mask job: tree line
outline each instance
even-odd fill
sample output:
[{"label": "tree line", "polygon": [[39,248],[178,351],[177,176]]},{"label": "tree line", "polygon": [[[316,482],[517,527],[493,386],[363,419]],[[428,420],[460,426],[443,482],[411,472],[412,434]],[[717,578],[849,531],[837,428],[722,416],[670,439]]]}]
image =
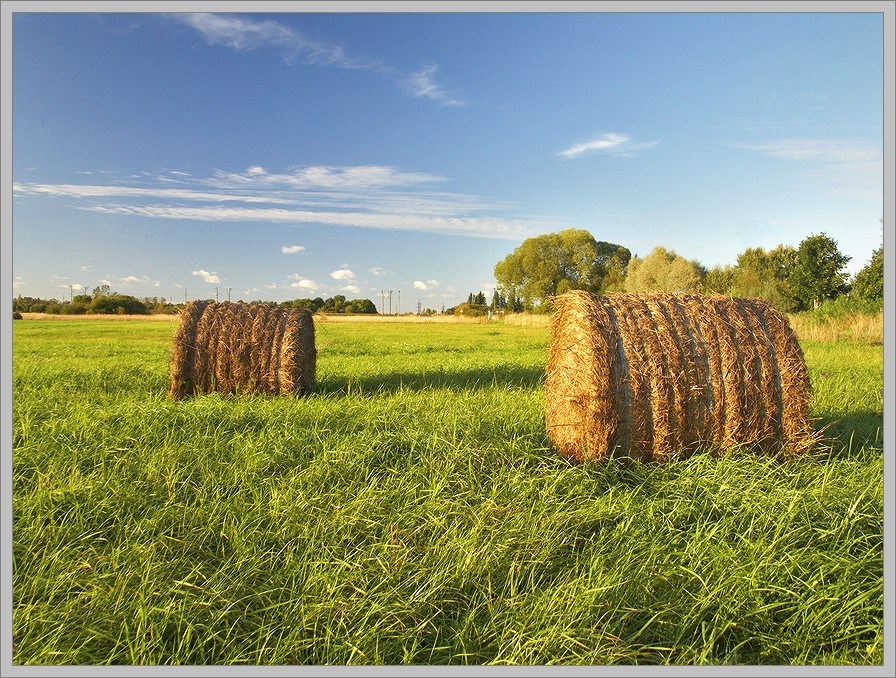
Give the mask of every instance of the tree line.
[{"label": "tree line", "polygon": [[498,284],[487,310],[546,312],[551,311],[551,297],[575,288],[601,294],[615,292],[701,292],[762,299],[781,311],[796,312],[814,308],[823,302],[844,296],[876,302],[883,299],[883,246],[875,250],[866,266],[851,279],[844,269],[850,258],[842,253],[834,240],[824,233],[808,236],[796,247],[781,245],[769,250],[759,247],[745,249],[733,265],[717,265],[708,269],[695,260],[689,260],[659,245],[643,258],[634,255],[624,246],[596,240],[586,229],[569,229],[528,239],[495,266],[494,275]]},{"label": "tree line", "polygon": [[[116,314],[143,315],[153,313],[176,313],[185,305],[167,302],[164,298],[154,297],[139,298],[129,295],[112,292],[107,284],[94,289],[92,294],[74,295],[70,301],[51,299],[45,299],[18,295],[13,301],[13,312],[26,312],[81,315],[86,314]],[[250,302],[256,304],[260,303],[287,308],[307,309],[313,312],[353,314],[377,313],[376,306],[368,299],[347,300],[344,295],[337,294],[333,297],[326,299],[319,297],[313,299],[303,298],[280,302],[261,301],[257,300]],[[209,304],[215,300],[205,299]]]}]

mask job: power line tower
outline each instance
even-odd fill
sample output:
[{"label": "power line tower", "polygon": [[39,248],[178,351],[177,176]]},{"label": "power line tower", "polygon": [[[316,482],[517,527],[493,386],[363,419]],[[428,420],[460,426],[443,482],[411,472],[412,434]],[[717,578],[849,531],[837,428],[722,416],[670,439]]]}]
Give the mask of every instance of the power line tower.
[{"label": "power line tower", "polygon": [[217,304],[219,300],[219,287],[216,286],[215,289],[215,298]]},{"label": "power line tower", "polygon": [[397,307],[397,315],[400,315],[400,290],[398,290]]},{"label": "power line tower", "polygon": [[227,301],[230,302],[231,300],[231,292],[232,288],[230,287],[228,287],[226,288],[227,292]]},{"label": "power line tower", "polygon": [[393,290],[389,290],[388,292],[389,298],[389,314],[391,317],[392,313],[392,298]]},{"label": "power line tower", "polygon": [[381,290],[381,308],[380,313],[383,314],[385,313],[385,294],[386,294],[385,290]]}]

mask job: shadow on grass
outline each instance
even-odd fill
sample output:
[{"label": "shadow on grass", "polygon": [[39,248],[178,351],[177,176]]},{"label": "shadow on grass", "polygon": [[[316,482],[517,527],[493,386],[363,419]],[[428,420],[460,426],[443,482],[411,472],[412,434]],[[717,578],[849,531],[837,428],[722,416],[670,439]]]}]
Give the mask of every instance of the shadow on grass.
[{"label": "shadow on grass", "polygon": [[496,387],[511,387],[530,388],[539,387],[543,382],[544,368],[498,367],[496,368],[480,368],[465,370],[434,370],[426,372],[397,372],[366,377],[350,377],[342,375],[329,375],[320,377],[313,392],[327,396],[343,396],[349,394],[388,394],[403,390],[446,389],[462,390]]},{"label": "shadow on grass", "polygon": [[834,453],[841,451],[845,453],[865,447],[880,447],[883,442],[882,434],[883,418],[881,412],[872,410],[863,410],[855,412],[827,414],[818,418],[814,422],[814,429],[821,432],[823,444],[831,447]]}]

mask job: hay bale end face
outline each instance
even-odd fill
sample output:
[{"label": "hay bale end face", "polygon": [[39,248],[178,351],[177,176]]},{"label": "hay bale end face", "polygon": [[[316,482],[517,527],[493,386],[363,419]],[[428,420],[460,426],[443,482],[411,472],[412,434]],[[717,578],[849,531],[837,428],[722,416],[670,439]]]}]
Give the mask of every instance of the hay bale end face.
[{"label": "hay bale end face", "polygon": [[316,353],[313,320],[310,311],[285,309],[261,304],[197,302],[188,303],[181,312],[181,322],[175,334],[171,350],[169,395],[177,400],[214,391],[225,393],[258,393],[302,395],[310,392],[315,383]]},{"label": "hay bale end face", "polygon": [[14,313],[13,311],[13,320],[21,320],[24,318],[23,317],[20,312],[15,311]]},{"label": "hay bale end face", "polygon": [[690,294],[615,294],[600,296],[576,290],[554,298],[555,311],[551,323],[551,342],[546,374],[546,422],[548,435],[559,454],[577,461],[594,461],[618,455],[651,462],[683,457],[702,449],[721,451],[743,445],[757,446],[768,453],[799,453],[816,441],[809,417],[811,386],[803,355],[786,317],[761,300]]}]

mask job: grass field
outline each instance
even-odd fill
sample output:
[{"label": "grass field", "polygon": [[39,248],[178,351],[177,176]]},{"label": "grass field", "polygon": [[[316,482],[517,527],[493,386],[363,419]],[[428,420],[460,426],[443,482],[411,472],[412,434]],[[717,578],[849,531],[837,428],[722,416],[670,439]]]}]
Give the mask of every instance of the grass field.
[{"label": "grass field", "polygon": [[879,664],[883,661],[883,574],[882,347],[868,342],[804,341],[816,395],[813,411],[831,442],[798,460],[780,461],[745,452],[720,458],[704,454],[663,466],[618,463],[574,465],[557,458],[546,439],[542,385],[548,338],[546,327],[482,324],[321,323],[317,326],[318,388],[308,399],[207,396],[180,403],[167,399],[167,356],[175,322],[32,319],[14,322],[13,662],[23,664]]}]

